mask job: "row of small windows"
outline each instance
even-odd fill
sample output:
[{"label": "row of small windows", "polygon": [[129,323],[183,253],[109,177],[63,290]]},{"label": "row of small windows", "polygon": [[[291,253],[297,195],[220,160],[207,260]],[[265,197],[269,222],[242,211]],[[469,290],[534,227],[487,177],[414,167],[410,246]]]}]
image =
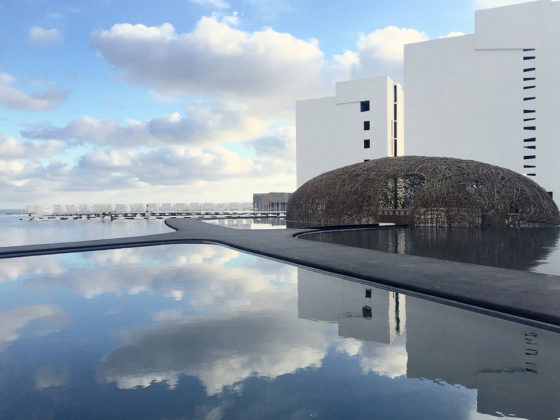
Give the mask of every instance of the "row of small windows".
[{"label": "row of small windows", "polygon": [[[527,73],[536,71],[536,67],[523,68],[524,77],[523,78],[523,82],[530,82],[522,88],[524,92],[536,89],[536,77],[532,74],[527,74]],[[524,126],[523,127],[524,131],[536,131],[536,125],[525,125],[527,123],[531,121],[536,121],[535,114],[536,113],[535,109],[523,109],[524,116]],[[536,151],[536,137],[523,138],[524,145],[524,149]],[[536,60],[535,48],[523,49],[524,54],[523,61],[532,61]],[[524,155],[523,158],[525,162],[535,160],[537,155]],[[536,169],[536,164],[524,164],[524,169]],[[524,102],[536,100],[536,96],[529,96],[527,97],[523,97]],[[533,172],[531,173],[527,173],[524,175],[531,177],[535,177],[537,173]]]},{"label": "row of small windows", "polygon": [[[360,101],[360,112],[366,112],[370,110],[370,100]],[[363,142],[363,147],[364,149],[368,149],[372,146],[371,145],[370,139],[364,139]],[[363,121],[363,130],[365,131],[369,131],[370,129],[370,121]],[[363,159],[365,163],[371,159]]]}]

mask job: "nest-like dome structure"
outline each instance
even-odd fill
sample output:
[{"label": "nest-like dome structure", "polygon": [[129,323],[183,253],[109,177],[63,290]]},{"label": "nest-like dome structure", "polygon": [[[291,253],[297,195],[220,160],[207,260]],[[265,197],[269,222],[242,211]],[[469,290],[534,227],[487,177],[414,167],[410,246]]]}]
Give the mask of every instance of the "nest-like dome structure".
[{"label": "nest-like dome structure", "polygon": [[437,157],[406,156],[377,159],[340,168],[317,176],[300,187],[292,196],[287,206],[287,219],[300,225],[319,226],[371,224],[382,222],[394,222],[413,225],[459,227],[500,226],[525,226],[558,225],[560,221],[558,208],[548,193],[531,179],[510,170],[476,161]]}]

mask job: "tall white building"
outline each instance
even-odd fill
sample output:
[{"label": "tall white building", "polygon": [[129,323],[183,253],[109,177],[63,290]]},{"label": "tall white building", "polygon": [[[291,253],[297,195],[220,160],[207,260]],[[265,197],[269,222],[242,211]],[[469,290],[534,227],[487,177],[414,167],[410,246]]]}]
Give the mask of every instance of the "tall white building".
[{"label": "tall white building", "polygon": [[404,54],[404,82],[407,98],[406,120],[405,127],[407,137],[406,152],[410,155],[446,156],[477,160],[504,167],[529,176],[558,199],[560,195],[560,177],[557,172],[560,149],[560,2],[540,0],[533,2],[477,11],[475,15],[475,34],[405,45]]},{"label": "tall white building", "polygon": [[341,82],[336,84],[336,96],[296,101],[297,186],[322,173],[351,164],[388,156],[404,156],[404,133],[403,92],[400,85],[392,81],[388,76]]}]

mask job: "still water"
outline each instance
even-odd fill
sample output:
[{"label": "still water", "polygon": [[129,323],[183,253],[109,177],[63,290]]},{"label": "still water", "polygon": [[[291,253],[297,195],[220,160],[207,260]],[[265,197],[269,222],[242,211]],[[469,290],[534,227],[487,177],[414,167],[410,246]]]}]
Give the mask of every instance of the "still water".
[{"label": "still water", "polygon": [[560,417],[560,334],[444,305],[248,255],[223,247],[207,245],[175,245],[0,260],[0,418],[292,418],[467,419],[506,415],[535,419]]},{"label": "still water", "polygon": [[226,219],[204,220],[205,222],[222,226],[230,228],[241,229],[250,229],[254,230],[263,229],[286,229],[286,220],[282,218],[263,218],[241,219],[235,219]]},{"label": "still water", "polygon": [[172,232],[173,230],[164,225],[163,220],[159,219],[143,220],[126,220],[102,221],[98,219],[90,220],[66,220],[28,221],[26,215],[0,215],[0,246],[9,246],[64,242],[136,236]]},{"label": "still water", "polygon": [[395,228],[367,229],[313,233],[299,236],[303,239],[328,242],[394,253],[415,255],[499,267],[530,271],[556,275],[560,275],[560,227],[540,228],[473,229],[461,228],[450,229],[413,227],[415,228]]},{"label": "still water", "polygon": [[[137,236],[172,232],[173,230],[165,225],[163,220],[159,219],[119,220],[65,220],[28,221],[25,215],[0,215],[0,247],[46,243],[76,241],[111,238]],[[276,218],[257,218],[253,219],[233,219],[203,220],[207,222],[230,228],[245,229],[286,229],[286,223],[284,219]]]}]

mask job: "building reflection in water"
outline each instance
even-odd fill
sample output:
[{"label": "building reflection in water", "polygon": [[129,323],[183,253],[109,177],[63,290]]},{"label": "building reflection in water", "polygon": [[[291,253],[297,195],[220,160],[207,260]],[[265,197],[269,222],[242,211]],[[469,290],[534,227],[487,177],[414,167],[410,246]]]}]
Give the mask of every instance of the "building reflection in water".
[{"label": "building reflection in water", "polygon": [[414,227],[415,228],[393,228],[356,230],[316,233],[302,236],[299,238],[329,242],[394,253],[414,255],[514,269],[529,270],[546,261],[553,261],[550,274],[560,274],[560,253],[558,246],[560,231],[559,227],[539,228],[468,229],[464,228],[446,229]]},{"label": "building reflection in water", "polygon": [[392,343],[396,336],[404,334],[406,326],[406,301],[404,295],[375,288],[359,283],[349,282],[308,270],[298,269],[298,318],[338,323],[338,336],[389,344]]},{"label": "building reflection in water", "polygon": [[560,335],[554,332],[432,302],[384,290],[298,268],[298,309],[300,318],[318,320],[338,323],[340,336],[399,346],[405,340],[407,357],[406,374],[407,378],[420,378],[457,385],[477,390],[477,411],[484,414],[509,415],[532,419],[558,418],[560,414],[560,358],[558,354],[560,347]]}]

